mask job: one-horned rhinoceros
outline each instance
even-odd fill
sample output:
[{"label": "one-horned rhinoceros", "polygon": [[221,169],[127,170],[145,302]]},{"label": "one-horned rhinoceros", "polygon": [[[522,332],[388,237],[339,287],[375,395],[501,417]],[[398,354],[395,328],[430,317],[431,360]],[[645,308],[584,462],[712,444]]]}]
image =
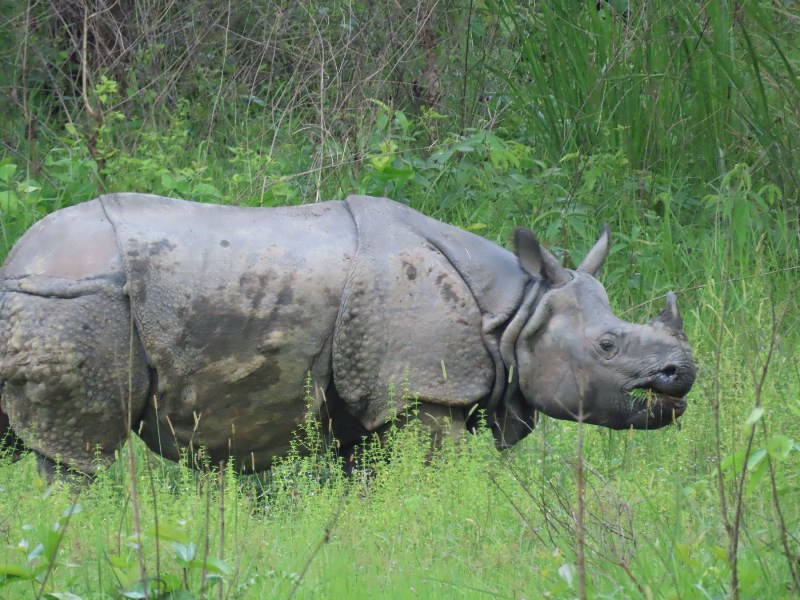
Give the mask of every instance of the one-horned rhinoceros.
[{"label": "one-horned rhinoceros", "polygon": [[537,410],[560,419],[579,420],[612,428],[659,428],[681,415],[696,372],[673,295],[668,293],[666,308],[646,326],[624,322],[612,314],[604,287],[594,278],[610,248],[607,228],[577,270],[564,269],[527,229],[515,231],[515,255],[478,236],[437,221],[387,199],[357,196],[341,201],[282,208],[253,208],[207,205],[142,194],[112,194],[53,213],[32,227],[12,250],[0,272],[0,425],[38,454],[44,466],[56,461],[87,474],[111,460],[132,427],[153,450],[176,460],[184,446],[203,447],[212,460],[234,459],[245,468],[263,469],[287,446],[308,409],[304,396],[308,373],[318,394],[311,409],[342,444],[354,443],[408,408],[404,399],[391,397],[390,386],[405,381],[418,398],[421,414],[450,414],[460,425],[483,414],[501,447],[516,443],[532,429]]}]

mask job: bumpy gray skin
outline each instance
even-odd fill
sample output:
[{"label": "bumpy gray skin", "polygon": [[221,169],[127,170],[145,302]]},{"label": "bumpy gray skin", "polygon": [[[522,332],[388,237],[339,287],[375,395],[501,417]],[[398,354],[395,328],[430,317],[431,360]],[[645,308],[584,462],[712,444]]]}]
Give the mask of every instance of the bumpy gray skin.
[{"label": "bumpy gray skin", "polygon": [[[21,440],[43,458],[89,474],[110,461],[132,427],[154,451],[176,460],[183,448],[203,448],[213,462],[233,457],[243,468],[264,469],[292,440],[292,432],[310,410],[342,444],[354,443],[409,407],[387,390],[406,381],[419,398],[422,416],[434,424],[449,415],[457,426],[471,426],[482,408],[500,446],[512,445],[532,430],[536,412],[618,428],[658,428],[680,416],[694,379],[694,365],[672,294],[660,316],[644,326],[623,322],[612,314],[603,288],[594,278],[609,250],[608,230],[576,271],[562,268],[526,229],[515,232],[516,256],[480,237],[439,222],[387,199],[353,196],[342,202],[269,209],[206,205],[140,194],[114,194],[54,213],[33,226],[14,247],[0,273],[0,430],[10,428],[6,443]],[[648,401],[629,395],[636,387],[654,391]],[[311,381],[313,405],[304,402],[307,373]]]}]

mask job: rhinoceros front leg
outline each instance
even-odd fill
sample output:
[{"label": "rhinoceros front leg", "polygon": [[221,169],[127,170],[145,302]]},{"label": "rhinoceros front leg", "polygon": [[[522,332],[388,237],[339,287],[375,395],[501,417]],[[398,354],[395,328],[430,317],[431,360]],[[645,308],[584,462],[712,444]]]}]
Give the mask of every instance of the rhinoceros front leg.
[{"label": "rhinoceros front leg", "polygon": [[447,438],[457,441],[462,433],[467,430],[465,417],[461,408],[457,407],[452,407],[422,402],[417,405],[414,410],[417,411],[417,417],[421,422],[423,426],[430,430],[434,445],[438,446]]},{"label": "rhinoceros front leg", "polygon": [[[410,408],[400,413],[393,423],[401,428],[412,422],[419,422],[423,429],[430,434],[430,450],[428,459],[435,450],[440,448],[446,439],[457,442],[463,433],[468,431],[464,410],[459,407],[453,407],[423,402],[415,402]],[[383,444],[392,424],[388,423],[373,433],[379,435]]]},{"label": "rhinoceros front leg", "polygon": [[7,414],[13,431],[24,440],[26,446],[42,457],[39,461],[47,477],[52,464],[59,463],[63,468],[93,474],[99,464],[108,464],[124,442],[130,425],[137,422],[145,404],[149,387],[149,373],[140,342],[131,325],[128,298],[123,295],[121,286],[114,285],[75,295],[58,296],[52,289],[48,295],[8,290],[0,293],[0,376],[3,380],[2,393],[2,410]]}]

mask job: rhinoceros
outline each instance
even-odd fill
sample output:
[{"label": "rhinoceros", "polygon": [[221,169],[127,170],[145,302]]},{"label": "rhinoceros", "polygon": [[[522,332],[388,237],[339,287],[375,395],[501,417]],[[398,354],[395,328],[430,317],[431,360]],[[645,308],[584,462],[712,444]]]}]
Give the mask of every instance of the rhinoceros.
[{"label": "rhinoceros", "polygon": [[[132,428],[153,451],[177,460],[183,447],[203,448],[212,461],[232,459],[247,469],[261,470],[289,446],[294,431],[310,410],[342,445],[379,430],[416,401],[421,415],[450,416],[457,427],[472,427],[479,414],[492,429],[499,447],[511,446],[532,430],[538,410],[553,417],[615,428],[655,429],[671,423],[683,413],[696,370],[673,293],[668,294],[665,309],[645,326],[627,323],[613,314],[604,288],[595,278],[611,247],[608,227],[577,269],[564,268],[527,228],[514,231],[515,254],[479,236],[435,220],[389,199],[361,196],[304,206],[263,208],[209,205],[143,194],[110,194],[51,214],[33,226],[13,248],[0,272],[0,428],[8,428],[7,441],[21,438],[45,467],[54,461],[87,474],[110,462]],[[390,393],[392,386],[405,382],[415,399]],[[316,391],[308,407],[307,387]]]}]

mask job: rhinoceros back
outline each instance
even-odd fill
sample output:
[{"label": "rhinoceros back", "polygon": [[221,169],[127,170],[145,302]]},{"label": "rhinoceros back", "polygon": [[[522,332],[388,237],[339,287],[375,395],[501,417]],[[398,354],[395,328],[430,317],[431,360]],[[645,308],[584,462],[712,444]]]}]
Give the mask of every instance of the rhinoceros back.
[{"label": "rhinoceros back", "polygon": [[262,467],[291,440],[291,431],[307,411],[303,401],[305,376],[309,371],[323,390],[330,380],[330,340],[355,243],[354,224],[342,202],[264,209],[200,204],[141,194],[115,194],[101,198],[108,218],[113,223],[122,255],[133,315],[150,365],[158,372],[157,405],[151,405],[145,415],[141,436],[152,446],[160,435],[160,451],[169,455],[173,433],[181,445],[204,446],[216,460],[237,454],[237,438],[243,459]]}]

